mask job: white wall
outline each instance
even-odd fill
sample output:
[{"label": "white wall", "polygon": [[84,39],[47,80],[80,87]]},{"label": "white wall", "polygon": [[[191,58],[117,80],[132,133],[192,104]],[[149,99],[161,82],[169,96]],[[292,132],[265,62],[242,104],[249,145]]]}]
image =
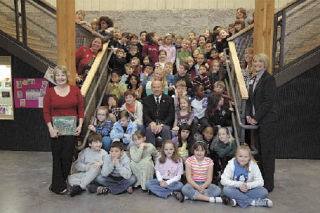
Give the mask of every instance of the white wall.
[{"label": "white wall", "polygon": [[[76,10],[82,9],[87,11],[126,10],[155,10],[178,9],[221,9],[219,10],[235,9],[241,7],[248,9],[254,9],[254,4],[255,0],[75,0],[76,6]],[[275,0],[275,9],[283,6],[290,0]],[[56,4],[56,0],[45,0],[49,3],[55,6]]]}]

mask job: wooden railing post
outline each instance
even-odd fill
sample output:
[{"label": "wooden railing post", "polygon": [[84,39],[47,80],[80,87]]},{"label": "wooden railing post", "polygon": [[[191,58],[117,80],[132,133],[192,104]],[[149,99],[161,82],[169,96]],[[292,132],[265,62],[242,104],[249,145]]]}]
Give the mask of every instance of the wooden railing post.
[{"label": "wooden railing post", "polygon": [[76,72],[75,57],[75,0],[57,0],[57,11],[56,15],[57,19],[57,49],[58,55],[57,59],[58,65],[62,65],[66,66],[70,73],[70,84],[75,85]]},{"label": "wooden railing post", "polygon": [[270,61],[268,72],[272,74],[272,61],[273,53],[274,19],[274,8],[275,4],[274,0],[255,0],[254,24],[254,39],[253,43],[254,51],[255,54],[260,53],[264,53],[269,57]]}]

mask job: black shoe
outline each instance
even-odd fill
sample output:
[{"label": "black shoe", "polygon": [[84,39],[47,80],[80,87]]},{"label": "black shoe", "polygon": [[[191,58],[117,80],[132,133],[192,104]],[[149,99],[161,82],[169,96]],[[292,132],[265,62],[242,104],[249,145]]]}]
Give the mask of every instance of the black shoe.
[{"label": "black shoe", "polygon": [[235,207],[237,204],[235,200],[234,199],[230,199],[230,198],[224,195],[222,196],[221,197],[224,205],[232,205],[230,206]]},{"label": "black shoe", "polygon": [[87,189],[89,193],[96,193],[97,191],[98,185],[94,183],[87,185]]},{"label": "black shoe", "polygon": [[49,187],[49,191],[56,194],[60,195],[64,195],[68,194],[68,192],[67,188],[59,192],[57,192],[53,191],[52,187],[52,183]]},{"label": "black shoe", "polygon": [[177,191],[175,191],[172,193],[173,197],[174,197],[179,201],[182,203],[183,201],[184,203],[184,197],[181,192]]},{"label": "black shoe", "polygon": [[84,190],[78,185],[74,185],[76,186],[72,186],[69,194],[72,198],[73,197],[77,195],[80,195]]}]

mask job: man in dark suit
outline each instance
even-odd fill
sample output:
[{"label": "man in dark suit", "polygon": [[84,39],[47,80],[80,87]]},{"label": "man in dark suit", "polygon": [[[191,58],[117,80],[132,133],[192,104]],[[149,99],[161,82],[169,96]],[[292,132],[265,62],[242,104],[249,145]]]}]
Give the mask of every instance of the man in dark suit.
[{"label": "man in dark suit", "polygon": [[275,140],[274,129],[276,125],[277,115],[276,105],[275,105],[274,101],[276,93],[276,85],[274,77],[267,72],[269,62],[268,57],[264,54],[256,54],[253,59],[253,68],[257,74],[253,76],[249,83],[249,99],[247,100],[246,111],[246,118],[248,123],[252,125],[259,125],[258,129],[255,133],[255,143],[257,146],[259,152],[257,158],[262,175],[264,179],[264,186],[269,192],[273,190],[274,186],[275,157]]},{"label": "man in dark suit", "polygon": [[174,121],[174,115],[175,113],[174,108],[174,104],[173,100],[170,96],[163,94],[163,86],[161,81],[153,81],[151,85],[152,92],[153,94],[148,96],[143,99],[143,116],[144,124],[146,127],[146,141],[151,143],[155,145],[155,136],[160,135],[163,141],[171,139],[171,132],[170,130]]}]

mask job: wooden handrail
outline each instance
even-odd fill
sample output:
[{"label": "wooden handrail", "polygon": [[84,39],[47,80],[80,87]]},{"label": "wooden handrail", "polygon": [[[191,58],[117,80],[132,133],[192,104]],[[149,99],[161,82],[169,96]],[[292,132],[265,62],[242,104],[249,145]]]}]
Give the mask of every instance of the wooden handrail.
[{"label": "wooden handrail", "polygon": [[87,76],[81,88],[81,93],[83,97],[85,97],[88,91],[96,73],[97,72],[102,60],[102,59],[108,48],[108,44],[109,44],[108,42],[104,44],[103,47],[102,51],[100,51],[94,61],[94,62],[91,67],[90,71],[89,71]]},{"label": "wooden handrail", "polygon": [[235,39],[236,37],[240,36],[250,30],[254,27],[254,24],[252,24],[248,26],[240,31],[234,35],[228,38],[227,41],[231,41]]},{"label": "wooden handrail", "polygon": [[246,100],[247,98],[248,100],[248,93],[241,69],[239,59],[238,59],[236,50],[235,45],[233,41],[228,41],[229,49],[231,57],[231,59],[233,63],[236,76],[240,91],[241,98]]}]

